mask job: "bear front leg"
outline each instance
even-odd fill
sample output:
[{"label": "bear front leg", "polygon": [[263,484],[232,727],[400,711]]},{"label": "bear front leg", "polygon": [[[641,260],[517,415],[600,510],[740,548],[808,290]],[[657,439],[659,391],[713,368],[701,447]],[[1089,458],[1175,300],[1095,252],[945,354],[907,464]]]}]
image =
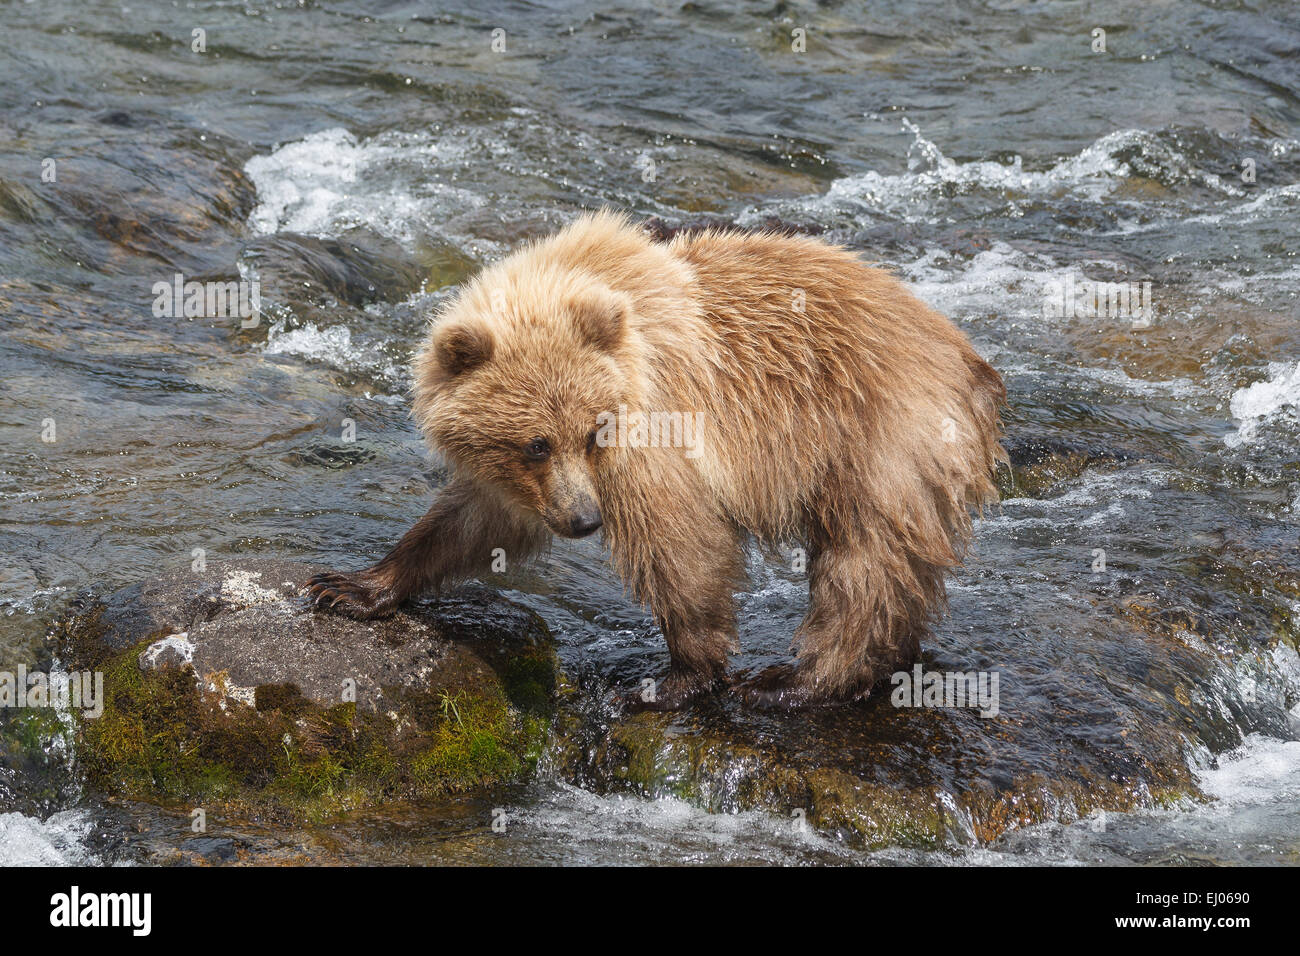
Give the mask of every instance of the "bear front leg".
[{"label": "bear front leg", "polygon": [[695,697],[721,688],[726,680],[728,654],[736,645],[734,591],[743,582],[744,566],[738,531],[725,517],[708,507],[707,498],[683,494],[654,496],[656,502],[672,501],[671,507],[647,507],[645,500],[607,494],[602,499],[606,534],[616,566],[638,600],[649,605],[667,643],[670,661],[668,674],[653,685],[633,693],[626,701],[634,707],[664,710],[677,709]]},{"label": "bear front leg", "polygon": [[[712,594],[704,601],[692,600],[689,607],[675,606],[656,615],[668,646],[670,661],[669,673],[655,684],[653,694],[640,693],[641,703],[649,709],[677,710],[694,698],[721,689],[726,683],[728,653],[736,644],[733,598],[729,591],[725,594]],[[658,601],[660,605],[673,603],[671,598]]]},{"label": "bear front leg", "polygon": [[355,572],[329,572],[313,576],[306,587],[313,606],[363,620],[386,616],[406,601],[488,571],[498,548],[512,561],[527,559],[544,545],[548,536],[544,526],[518,515],[485,490],[455,478],[443,490],[426,515],[417,522],[385,557],[368,569]]}]

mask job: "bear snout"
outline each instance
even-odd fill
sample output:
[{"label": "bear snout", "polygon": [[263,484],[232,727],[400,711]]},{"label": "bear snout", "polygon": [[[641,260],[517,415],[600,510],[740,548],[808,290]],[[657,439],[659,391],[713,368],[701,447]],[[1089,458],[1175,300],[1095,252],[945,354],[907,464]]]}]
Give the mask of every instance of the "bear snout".
[{"label": "bear snout", "polygon": [[582,538],[602,527],[603,519],[588,465],[581,457],[559,455],[551,462],[542,493],[547,504],[543,512],[544,519],[554,533],[563,537]]},{"label": "bear snout", "polygon": [[589,509],[581,511],[573,515],[570,521],[570,536],[576,538],[588,536],[600,528],[603,523],[599,510],[593,506]]}]

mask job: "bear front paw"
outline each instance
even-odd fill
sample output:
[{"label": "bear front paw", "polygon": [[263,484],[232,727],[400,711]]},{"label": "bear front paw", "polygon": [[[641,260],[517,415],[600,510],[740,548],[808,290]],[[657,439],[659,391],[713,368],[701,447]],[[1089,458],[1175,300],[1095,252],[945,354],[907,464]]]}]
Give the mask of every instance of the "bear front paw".
[{"label": "bear front paw", "polygon": [[398,602],[391,588],[387,587],[368,570],[353,573],[327,572],[313,576],[306,585],[306,593],[313,607],[320,610],[333,611],[358,620],[367,620],[390,615],[395,609]]}]

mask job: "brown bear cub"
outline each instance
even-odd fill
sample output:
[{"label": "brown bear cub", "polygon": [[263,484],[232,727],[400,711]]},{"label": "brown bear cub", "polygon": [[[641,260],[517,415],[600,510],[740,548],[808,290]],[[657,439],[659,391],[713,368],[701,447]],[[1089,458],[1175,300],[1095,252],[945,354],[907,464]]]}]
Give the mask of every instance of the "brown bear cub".
[{"label": "brown bear cub", "polygon": [[971,511],[994,499],[1004,384],[958,329],[883,270],[866,266],[850,251],[807,237],[703,231],[658,244],[620,215],[595,213],[485,269],[437,317],[415,365],[414,413],[431,445],[444,455],[453,475],[431,508],[384,558],[366,571],[318,575],[308,585],[315,604],[363,619],[389,614],[404,601],[488,571],[499,548],[512,563],[544,549],[553,534],[576,538],[601,530],[625,584],[654,614],[668,645],[671,667],[654,695],[657,706],[670,708],[726,684],[728,652],[737,646],[733,591],[743,584],[745,535],[769,546],[798,541],[805,550],[811,603],[795,638],[797,665],[762,675],[740,687],[755,702],[794,704],[855,698],[919,655],[919,638],[945,601],[944,570],[958,564],[972,532]]}]

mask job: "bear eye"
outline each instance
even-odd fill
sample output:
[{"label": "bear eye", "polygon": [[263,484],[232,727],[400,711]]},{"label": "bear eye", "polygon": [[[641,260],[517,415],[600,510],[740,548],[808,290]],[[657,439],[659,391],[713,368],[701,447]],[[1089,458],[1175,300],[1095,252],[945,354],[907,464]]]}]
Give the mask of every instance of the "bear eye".
[{"label": "bear eye", "polygon": [[597,431],[594,429],[589,432],[587,436],[586,443],[587,453],[590,454],[595,450],[597,439]]},{"label": "bear eye", "polygon": [[539,437],[532,440],[524,446],[524,454],[530,459],[537,461],[545,460],[550,455],[550,446],[548,441],[544,438]]}]

